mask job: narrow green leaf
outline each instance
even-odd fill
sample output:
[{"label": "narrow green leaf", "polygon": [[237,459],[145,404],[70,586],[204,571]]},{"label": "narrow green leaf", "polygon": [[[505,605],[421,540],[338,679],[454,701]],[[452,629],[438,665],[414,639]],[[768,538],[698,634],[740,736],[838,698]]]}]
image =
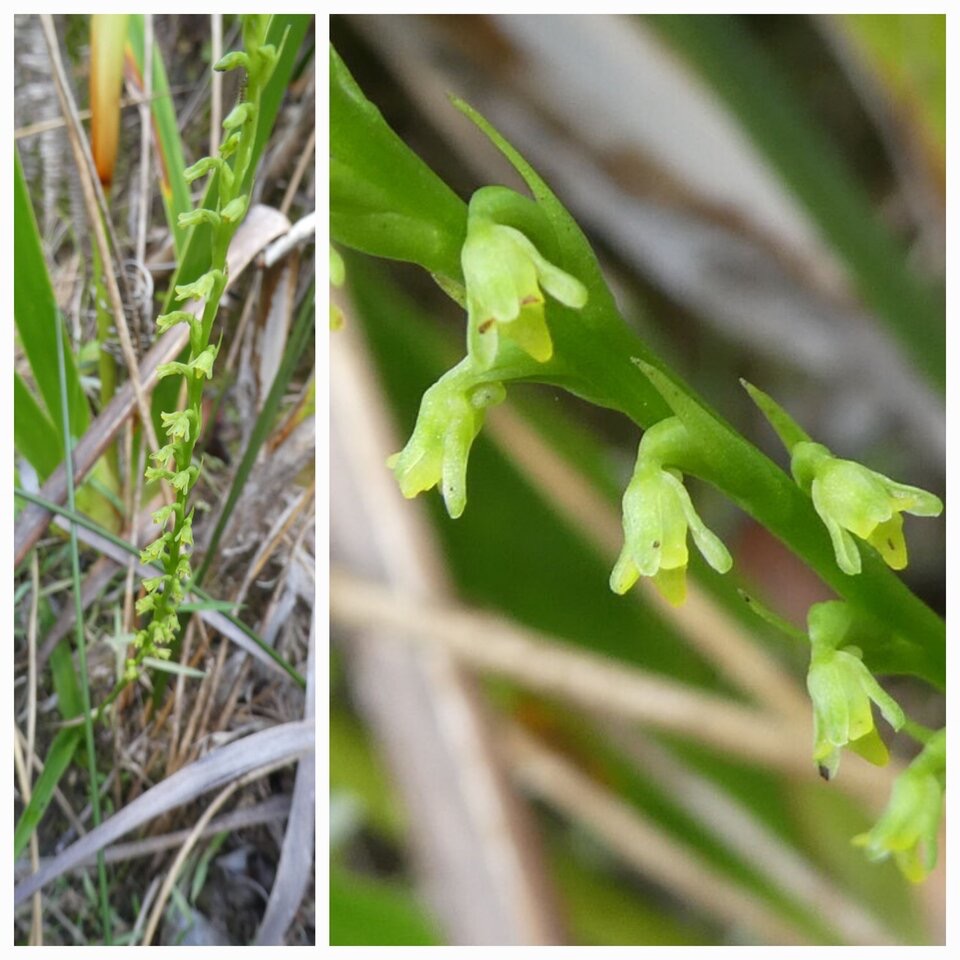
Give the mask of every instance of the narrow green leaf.
[{"label": "narrow green leaf", "polygon": [[19,857],[25,849],[31,836],[37,828],[53,797],[54,792],[60,780],[69,767],[75,751],[83,736],[83,729],[79,727],[71,727],[60,731],[54,739],[45,757],[43,771],[34,785],[30,801],[24,810],[16,825],[14,843],[14,857]]},{"label": "narrow green leaf", "polygon": [[[14,232],[13,245],[15,259],[14,274],[14,317],[18,334],[40,394],[52,423],[60,433],[60,406],[57,364],[57,331],[61,322],[48,274],[38,227],[19,158],[19,153],[15,150]],[[70,410],[70,429],[73,436],[81,436],[89,421],[89,409],[80,385],[73,354],[67,353],[65,360],[66,387]]]},{"label": "narrow green leaf", "polygon": [[[157,170],[166,217],[179,261],[185,241],[184,231],[177,229],[178,216],[191,208],[190,193],[183,175],[185,164],[176,114],[170,91],[161,51],[155,43],[152,55],[152,77],[153,99],[151,105],[155,140],[159,162]],[[143,15],[129,16],[126,56],[127,75],[139,90],[143,92],[144,48],[144,26]]]},{"label": "narrow green leaf", "polygon": [[59,434],[53,423],[38,403],[19,374],[14,372],[14,447],[33,466],[42,482],[53,472],[61,461]]}]

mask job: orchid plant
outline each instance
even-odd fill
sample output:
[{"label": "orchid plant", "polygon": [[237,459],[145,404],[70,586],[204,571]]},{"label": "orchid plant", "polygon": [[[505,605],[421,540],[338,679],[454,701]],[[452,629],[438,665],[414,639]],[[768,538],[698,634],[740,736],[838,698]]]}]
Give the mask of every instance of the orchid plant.
[{"label": "orchid plant", "polygon": [[[450,517],[460,517],[467,503],[467,459],[488,407],[503,400],[510,381],[551,383],[589,401],[625,414],[642,432],[634,471],[623,497],[623,548],[610,576],[611,589],[621,595],[646,576],[672,605],[685,601],[689,533],[708,564],[720,574],[730,571],[734,562],[723,542],[702,522],[683,480],[689,474],[705,480],[778,537],[834,590],[840,599],[812,607],[809,617],[810,664],[808,681],[815,726],[814,761],[826,779],[837,775],[842,748],[850,747],[874,763],[886,763],[887,751],[873,721],[873,704],[893,729],[917,730],[876,679],[876,673],[907,673],[944,687],[944,623],[892,573],[908,563],[901,515],[938,516],[943,505],[935,495],[890,480],[864,466],[838,457],[812,439],[768,396],[750,384],[743,384],[775,429],[790,453],[790,476],[760,452],[703,401],[624,323],[581,228],[535,171],[484,118],[460,99],[451,100],[499,149],[525,181],[531,197],[499,186],[482,187],[465,205],[391,130],[377,110],[364,96],[335,50],[331,52],[331,236],[344,247],[422,265],[466,312],[465,358],[425,392],[410,442],[387,461],[407,498],[438,486]],[[893,852],[911,880],[924,876],[935,859],[935,824],[944,778],[932,759],[908,770],[895,788],[890,810],[862,842],[874,860]]]}]

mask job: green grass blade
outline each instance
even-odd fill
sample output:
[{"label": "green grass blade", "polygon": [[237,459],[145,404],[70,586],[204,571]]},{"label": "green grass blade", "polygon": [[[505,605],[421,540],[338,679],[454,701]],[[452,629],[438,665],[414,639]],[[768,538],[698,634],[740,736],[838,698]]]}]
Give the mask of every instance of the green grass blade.
[{"label": "green grass blade", "polygon": [[34,397],[19,374],[14,372],[14,447],[34,467],[42,483],[59,465],[60,459],[58,451],[61,445],[58,430]]},{"label": "green grass blade", "polygon": [[[17,331],[40,395],[52,422],[60,433],[60,392],[57,362],[57,335],[61,322],[46,266],[40,235],[18,154],[15,149],[14,233],[13,244],[15,252],[14,287],[14,315]],[[65,357],[64,374],[70,413],[69,420],[71,436],[81,436],[89,421],[89,409],[81,388],[73,355],[68,352]]]},{"label": "green grass blade", "polygon": [[[75,612],[75,633],[81,684],[80,690],[84,716],[83,728],[90,782],[90,792],[94,827],[99,826],[101,821],[100,800],[87,662],[79,555],[76,528],[71,526],[69,538]],[[55,315],[53,325],[56,341],[56,353],[67,490],[67,502],[70,510],[75,512],[76,504],[72,452],[73,444],[69,429],[70,413],[65,357],[65,331]],[[108,897],[105,861],[101,849],[97,857],[101,913],[105,945],[111,943],[111,919]]]},{"label": "green grass blade", "polygon": [[275,420],[277,412],[291,377],[306,348],[314,326],[315,313],[314,304],[314,286],[312,282],[300,309],[271,388],[253,428],[246,449],[235,473],[227,499],[221,512],[205,553],[203,561],[194,578],[194,583],[200,585],[217,550],[221,536],[244,487],[257,456]]},{"label": "green grass blade", "polygon": [[[31,493],[19,487],[15,487],[14,496],[41,507],[95,533],[131,555],[139,558],[141,550],[119,537],[84,515],[63,506]],[[243,622],[230,613],[223,613],[226,618],[256,644],[272,659],[303,689],[306,685],[305,678],[277,652]],[[215,600],[207,592],[198,587],[189,587],[188,592],[194,593],[203,600],[210,602]],[[156,570],[162,570],[158,565],[153,565]]]},{"label": "green grass blade", "polygon": [[24,851],[31,836],[37,828],[53,797],[54,792],[60,780],[69,768],[75,751],[81,740],[83,732],[80,727],[62,729],[55,737],[45,758],[43,770],[34,785],[30,801],[24,810],[16,825],[14,843],[14,855],[17,859]]},{"label": "green grass blade", "polygon": [[[175,108],[171,96],[161,51],[155,43],[152,54],[152,83],[153,97],[151,108],[158,163],[158,175],[166,218],[179,260],[185,240],[182,230],[177,229],[177,216],[191,208],[190,192],[182,174],[185,164]],[[144,50],[145,35],[143,15],[129,16],[127,44],[125,55],[127,76],[132,79],[139,91],[143,92]]]},{"label": "green grass blade", "polygon": [[781,72],[734,16],[658,15],[648,19],[667,41],[699,70],[714,92],[724,99],[754,142],[802,204],[849,269],[863,301],[883,320],[921,371],[942,391],[945,384],[945,331],[943,298],[911,270],[904,246],[877,215],[865,190]]}]

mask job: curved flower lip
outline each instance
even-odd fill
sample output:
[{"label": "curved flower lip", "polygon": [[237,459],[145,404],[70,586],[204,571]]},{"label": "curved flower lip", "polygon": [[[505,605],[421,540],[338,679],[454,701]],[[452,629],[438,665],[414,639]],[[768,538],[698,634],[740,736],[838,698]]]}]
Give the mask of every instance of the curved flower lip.
[{"label": "curved flower lip", "polygon": [[[466,475],[470,449],[483,424],[486,408],[502,401],[507,396],[503,384],[494,382],[465,387],[462,377],[447,375],[424,394],[414,431],[405,447],[388,458],[387,465],[395,473],[402,495],[408,499],[439,485],[449,515],[455,519],[462,515],[466,505]],[[462,371],[457,367],[450,374]]]},{"label": "curved flower lip", "polygon": [[920,516],[938,516],[943,510],[942,500],[922,489],[896,482],[855,462],[834,457],[821,445],[801,442],[793,449],[794,474],[804,480],[812,476],[809,489],[815,509],[828,530],[839,567],[849,575],[859,574],[862,568],[860,552],[852,534],[868,542],[877,549],[888,566],[897,571],[906,567],[908,558],[902,527],[904,513]]},{"label": "curved flower lip", "polygon": [[705,526],[695,510],[688,494],[677,474],[664,468],[654,460],[644,460],[641,454],[633,477],[623,497],[624,545],[610,577],[611,590],[619,594],[625,594],[641,575],[650,577],[663,596],[673,605],[682,604],[686,594],[686,570],[688,562],[687,533],[689,529],[699,550],[710,565],[723,574],[731,568],[732,560],[723,543]]},{"label": "curved flower lip", "polygon": [[587,302],[587,290],[581,282],[545,259],[530,240],[519,230],[479,216],[469,218],[467,237],[461,252],[461,261],[465,280],[468,316],[468,351],[480,369],[488,369],[496,356],[500,332],[511,338],[526,352],[540,363],[551,359],[553,346],[544,315],[545,291],[560,302],[575,309],[581,309]]}]

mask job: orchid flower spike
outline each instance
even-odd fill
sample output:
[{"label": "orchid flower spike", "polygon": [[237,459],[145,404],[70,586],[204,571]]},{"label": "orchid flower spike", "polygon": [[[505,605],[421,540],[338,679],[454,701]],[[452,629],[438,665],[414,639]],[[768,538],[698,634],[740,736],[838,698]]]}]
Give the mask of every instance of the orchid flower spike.
[{"label": "orchid flower spike", "polygon": [[937,836],[943,808],[945,765],[945,728],[932,735],[922,751],[894,782],[890,800],[882,816],[870,831],[853,838],[853,844],[864,847],[868,859],[881,862],[892,853],[901,872],[913,883],[922,882],[937,864]]},{"label": "orchid flower spike", "polygon": [[725,546],[704,524],[694,508],[679,471],[665,467],[662,458],[665,449],[685,431],[679,419],[671,416],[646,431],[640,443],[634,474],[623,496],[624,545],[610,577],[610,587],[617,594],[625,594],[641,575],[651,577],[658,590],[674,606],[681,604],[686,596],[686,570],[688,562],[687,533],[689,529],[698,548],[709,564],[720,573],[726,573],[732,567],[732,560]]},{"label": "orchid flower spike", "polygon": [[943,503],[938,497],[919,488],[898,483],[855,462],[835,457],[825,446],[814,442],[773,399],[746,381],[740,381],[778,434],[791,455],[791,471],[799,487],[812,498],[815,509],[828,530],[840,570],[849,575],[860,574],[862,567],[860,551],[854,535],[875,547],[887,565],[896,570],[906,568],[908,558],[903,531],[903,512],[918,516],[937,516],[943,511]]},{"label": "orchid flower spike", "polygon": [[876,728],[871,703],[876,704],[884,718],[894,730],[900,730],[906,719],[902,709],[882,688],[863,662],[861,649],[851,645],[840,648],[850,634],[855,614],[846,602],[830,601],[813,605],[808,614],[808,630],[811,643],[811,658],[807,678],[807,688],[813,704],[814,716],[814,743],[813,758],[823,778],[829,780],[836,776],[839,766],[841,749],[847,746],[875,765],[885,765],[889,759],[888,751]]},{"label": "orchid flower spike", "polygon": [[387,466],[395,472],[402,494],[409,499],[439,484],[449,516],[456,519],[463,513],[466,503],[466,473],[470,449],[483,424],[486,409],[505,400],[506,391],[500,382],[477,382],[469,356],[431,387],[423,396],[414,432],[405,447],[387,460]]},{"label": "orchid flower spike", "polygon": [[468,316],[468,352],[479,370],[489,369],[495,358],[501,333],[539,362],[546,362],[553,355],[553,345],[545,317],[545,291],[560,302],[575,309],[581,309],[587,302],[587,289],[580,281],[545,259],[524,233],[513,227],[501,224],[474,209],[471,203],[465,242],[460,256],[465,281]]}]

